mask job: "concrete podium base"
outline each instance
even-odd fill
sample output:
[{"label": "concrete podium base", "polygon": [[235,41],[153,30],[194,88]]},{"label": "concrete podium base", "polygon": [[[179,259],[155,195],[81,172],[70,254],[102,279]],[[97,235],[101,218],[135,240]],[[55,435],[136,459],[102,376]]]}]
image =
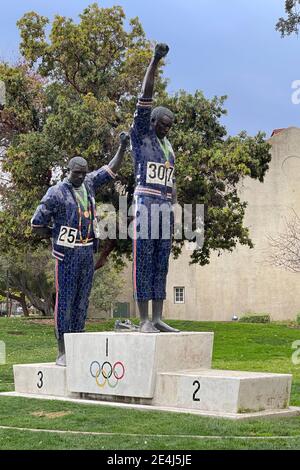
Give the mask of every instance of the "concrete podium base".
[{"label": "concrete podium base", "polygon": [[117,408],[141,410],[142,411],[157,411],[164,412],[181,413],[213,418],[218,419],[243,420],[273,418],[283,418],[300,416],[300,407],[290,407],[286,409],[278,410],[268,410],[259,412],[235,413],[213,412],[191,409],[177,408],[164,406],[146,405],[127,403],[104,401],[91,399],[68,397],[63,397],[48,395],[41,395],[13,392],[1,392],[0,396],[16,397],[45,400],[60,401],[71,403],[83,404],[84,405],[109,406]]},{"label": "concrete podium base", "polygon": [[288,374],[277,374],[220,370],[211,369],[213,333],[163,333],[155,334],[102,332],[102,333],[65,334],[67,367],[61,367],[54,364],[30,364],[14,366],[15,393],[19,396],[73,400],[79,399],[83,402],[95,401],[100,404],[110,404],[116,406],[128,406],[165,411],[188,412],[205,416],[236,418],[244,418],[264,416],[285,416],[299,414],[300,409],[289,408],[289,404],[292,376]]},{"label": "concrete podium base", "polygon": [[157,374],[161,372],[167,372],[187,369],[211,368],[213,341],[213,333],[163,333],[157,334],[108,332],[102,333],[66,334],[65,338],[67,365],[67,379],[68,387],[71,392],[141,398],[153,398],[155,389]]},{"label": "concrete podium base", "polygon": [[208,370],[182,371],[173,373],[159,373],[157,379],[157,384],[153,404],[173,406],[184,408],[200,409],[204,411],[214,411],[230,413],[249,413],[273,409],[284,409],[288,407],[290,395],[292,376],[283,374],[273,374],[210,369]]}]

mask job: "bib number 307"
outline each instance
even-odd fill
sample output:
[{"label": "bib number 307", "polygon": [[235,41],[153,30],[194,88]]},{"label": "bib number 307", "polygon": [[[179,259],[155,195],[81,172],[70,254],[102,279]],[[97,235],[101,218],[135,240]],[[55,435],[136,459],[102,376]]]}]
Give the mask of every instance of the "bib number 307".
[{"label": "bib number 307", "polygon": [[148,183],[164,185],[171,187],[173,186],[173,176],[174,168],[172,167],[166,168],[164,164],[162,164],[154,162],[147,162],[147,175],[146,182]]},{"label": "bib number 307", "polygon": [[57,242],[57,245],[66,246],[64,247],[74,248],[76,240],[78,230],[74,228],[65,226],[61,226],[61,227]]}]

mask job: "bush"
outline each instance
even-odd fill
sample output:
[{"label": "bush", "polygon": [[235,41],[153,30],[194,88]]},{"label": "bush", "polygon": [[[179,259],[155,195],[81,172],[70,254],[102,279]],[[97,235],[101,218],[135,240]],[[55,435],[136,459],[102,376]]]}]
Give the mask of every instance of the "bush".
[{"label": "bush", "polygon": [[270,315],[268,314],[246,314],[240,318],[239,321],[239,322],[250,323],[270,323]]},{"label": "bush", "polygon": [[300,313],[299,313],[296,318],[296,321],[297,325],[300,325]]}]

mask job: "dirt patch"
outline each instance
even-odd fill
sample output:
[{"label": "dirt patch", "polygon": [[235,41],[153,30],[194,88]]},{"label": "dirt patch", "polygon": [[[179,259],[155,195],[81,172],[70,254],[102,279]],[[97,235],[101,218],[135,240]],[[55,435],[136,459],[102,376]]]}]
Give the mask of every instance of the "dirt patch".
[{"label": "dirt patch", "polygon": [[15,331],[7,331],[7,334],[14,335],[22,335],[27,334],[22,331],[17,331],[17,330]]},{"label": "dirt patch", "polygon": [[41,411],[37,411],[30,414],[33,416],[38,417],[44,417],[50,419],[54,419],[66,416],[72,414],[72,412],[70,411],[51,412],[49,412]]}]

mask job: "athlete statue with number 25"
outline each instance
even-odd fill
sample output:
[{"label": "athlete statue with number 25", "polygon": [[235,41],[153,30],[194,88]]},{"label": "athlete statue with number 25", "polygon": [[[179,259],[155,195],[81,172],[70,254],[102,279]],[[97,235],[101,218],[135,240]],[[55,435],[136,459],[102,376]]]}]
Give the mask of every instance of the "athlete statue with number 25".
[{"label": "athlete statue with number 25", "polygon": [[79,156],[74,157],[69,161],[68,168],[69,172],[65,180],[49,188],[46,194],[42,199],[31,221],[33,231],[43,237],[52,237],[52,253],[56,261],[55,279],[56,287],[55,322],[55,330],[58,343],[58,355],[56,365],[66,366],[64,334],[71,332],[82,332],[84,329],[94,271],[93,253],[97,246],[97,227],[95,213],[95,192],[105,183],[115,178],[115,173],[120,168],[129,140],[128,134],[123,132],[120,136],[120,144],[116,154],[109,164],[95,171],[88,173],[87,161]]}]

